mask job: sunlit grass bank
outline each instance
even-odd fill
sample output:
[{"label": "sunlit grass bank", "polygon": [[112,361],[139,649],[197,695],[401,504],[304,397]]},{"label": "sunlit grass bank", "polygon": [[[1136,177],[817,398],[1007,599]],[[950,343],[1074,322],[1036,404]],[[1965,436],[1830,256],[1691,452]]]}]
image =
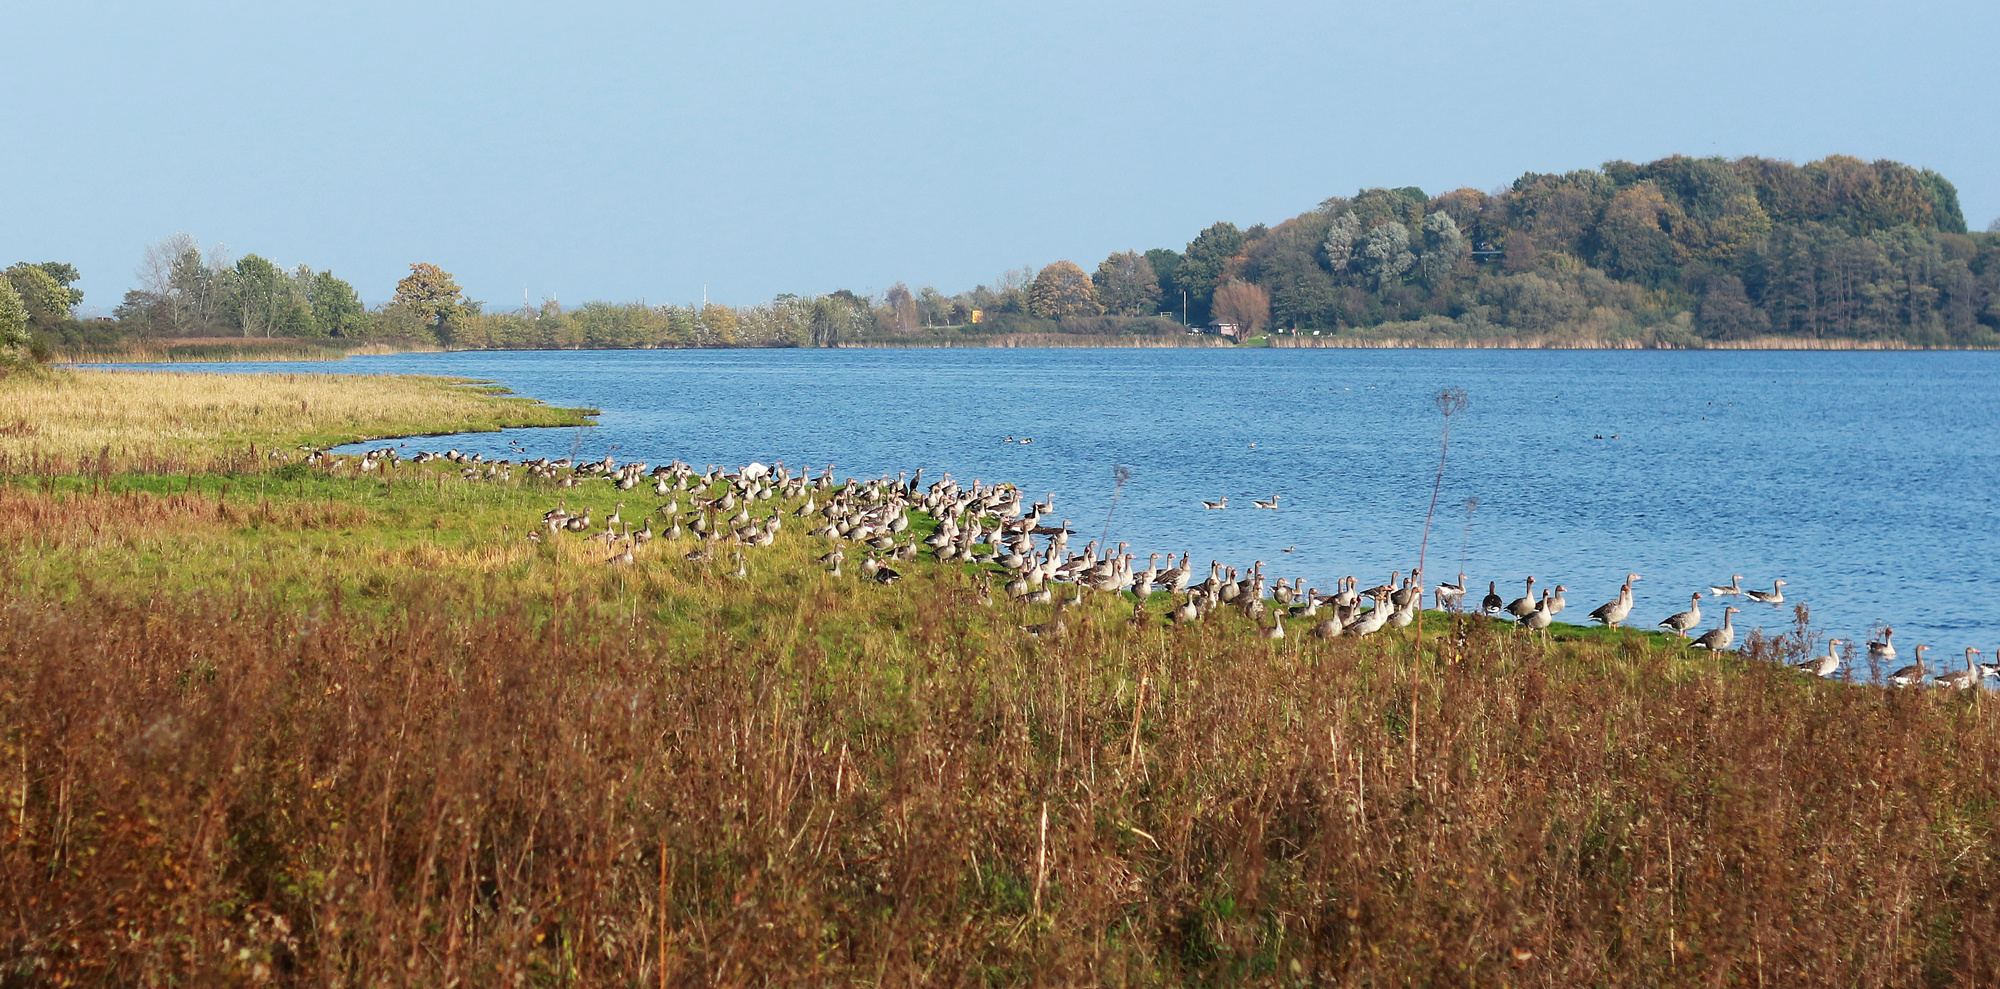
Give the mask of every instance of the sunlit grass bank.
[{"label": "sunlit grass bank", "polygon": [[[14,471],[0,476],[0,869],[0,984],[705,985],[1988,985],[2000,974],[1995,712],[1981,692],[1896,691],[1806,678],[1776,663],[1807,648],[1790,636],[1717,657],[1641,632],[1558,629],[1548,641],[1484,619],[1429,614],[1421,646],[1409,629],[1365,639],[1262,638],[1258,624],[1226,607],[1187,628],[1162,621],[1168,602],[1089,592],[1051,638],[1026,635],[1052,608],[1013,602],[976,567],[911,561],[888,587],[858,576],[859,546],[837,577],[815,562],[827,549],[782,496],[751,508],[787,520],[777,544],[756,550],[658,537],[615,566],[607,545],[536,524],[556,504],[663,528],[651,489],[463,477],[459,464],[401,464],[359,474],[350,459],[236,472]],[[210,419],[218,450],[263,423]],[[302,420],[282,446],[324,434]],[[392,432],[358,412],[349,429]]]},{"label": "sunlit grass bank", "polygon": [[224,375],[142,371],[55,370],[17,373],[0,378],[0,456],[18,459],[34,455],[57,458],[146,456],[199,459],[302,444],[329,446],[377,437],[489,430],[506,427],[586,424],[588,411],[553,408],[529,399],[504,396],[504,389],[449,378],[324,374]]}]

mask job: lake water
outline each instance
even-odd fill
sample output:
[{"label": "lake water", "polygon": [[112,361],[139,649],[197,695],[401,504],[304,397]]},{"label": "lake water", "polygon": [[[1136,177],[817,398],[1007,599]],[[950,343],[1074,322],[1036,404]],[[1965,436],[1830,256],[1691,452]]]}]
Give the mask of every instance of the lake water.
[{"label": "lake water", "polygon": [[[1511,601],[1528,575],[1567,585],[1573,621],[1614,595],[1625,572],[1643,573],[1632,623],[1648,625],[1686,606],[1689,594],[1742,572],[1747,587],[1785,578],[1788,601],[1809,603],[1816,627],[1863,642],[1874,624],[1894,625],[1904,658],[1922,641],[1949,670],[1965,646],[2000,647],[2000,612],[1991,578],[2000,556],[2000,353],[957,349],[552,352],[395,355],[321,364],[174,365],[179,370],[450,374],[489,378],[552,404],[601,407],[598,426],[408,441],[410,450],[457,448],[505,458],[514,439],[538,455],[730,465],[772,460],[864,478],[906,470],[1020,484],[1035,499],[1054,491],[1058,518],[1072,519],[1080,544],[1105,532],[1117,464],[1131,473],[1107,530],[1139,554],[1190,552],[1195,565],[1265,562],[1267,573],[1326,589],[1348,573],[1371,585],[1415,564],[1437,469],[1442,419],[1430,400],[1441,388],[1464,388],[1471,406],[1455,418],[1427,556],[1432,582],[1465,571],[1481,596],[1491,579]],[[1786,626],[1792,610],[1742,601],[1738,628]],[[1705,628],[1719,623],[1722,607],[1704,595]],[[1253,510],[1250,501],[1275,495],[1279,511]],[[1205,512],[1200,502],[1225,496],[1230,509]]]}]

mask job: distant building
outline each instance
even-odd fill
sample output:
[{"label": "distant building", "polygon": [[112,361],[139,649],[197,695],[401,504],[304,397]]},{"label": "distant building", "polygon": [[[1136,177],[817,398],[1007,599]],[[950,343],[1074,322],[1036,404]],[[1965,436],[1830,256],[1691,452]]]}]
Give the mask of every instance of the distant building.
[{"label": "distant building", "polygon": [[1239,325],[1233,322],[1212,321],[1204,327],[1204,332],[1234,339],[1239,336]]}]

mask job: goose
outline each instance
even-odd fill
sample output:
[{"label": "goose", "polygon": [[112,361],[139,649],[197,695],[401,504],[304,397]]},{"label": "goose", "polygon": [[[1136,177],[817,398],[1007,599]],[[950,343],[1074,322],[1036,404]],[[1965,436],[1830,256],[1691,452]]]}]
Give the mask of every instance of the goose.
[{"label": "goose", "polygon": [[1329,619],[1320,622],[1312,627],[1310,634],[1319,639],[1333,639],[1341,636],[1344,628],[1340,621],[1336,619]]},{"label": "goose", "polygon": [[1400,609],[1412,607],[1413,603],[1420,605],[1424,587],[1420,584],[1421,570],[1415,570],[1408,578],[1404,580],[1401,586],[1390,594],[1391,602]]},{"label": "goose", "polygon": [[1744,590],[1739,583],[1743,575],[1733,573],[1730,585],[1715,585],[1710,588],[1711,594],[1718,597],[1742,594]]},{"label": "goose", "polygon": [[1375,606],[1360,617],[1353,620],[1345,629],[1346,633],[1358,638],[1367,637],[1379,631],[1387,624],[1390,610],[1386,603],[1386,596],[1376,596],[1374,600]]},{"label": "goose", "polygon": [[1505,607],[1505,602],[1497,592],[1497,582],[1489,581],[1489,591],[1482,600],[1481,611],[1488,616],[1497,617],[1502,613]]},{"label": "goose", "polygon": [[1402,604],[1391,600],[1392,610],[1388,620],[1389,626],[1395,628],[1407,628],[1414,622],[1420,598],[1413,597]]},{"label": "goose", "polygon": [[872,577],[879,583],[888,586],[901,578],[901,573],[887,566],[878,564]]},{"label": "goose", "polygon": [[1283,620],[1284,615],[1282,611],[1273,611],[1274,626],[1260,630],[1261,637],[1270,640],[1281,640],[1286,637]]},{"label": "goose", "polygon": [[1590,614],[1590,618],[1606,626],[1615,628],[1628,617],[1633,608],[1633,599],[1632,584],[1641,578],[1636,574],[1628,574],[1626,581],[1621,587],[1618,598],[1599,607]]},{"label": "goose", "polygon": [[1667,629],[1686,639],[1690,630],[1701,623],[1700,599],[1701,595],[1697,592],[1691,595],[1691,604],[1689,609],[1670,616],[1659,623],[1659,627]]},{"label": "goose", "polygon": [[1922,683],[1925,673],[1924,654],[1930,647],[1921,643],[1914,648],[1916,662],[1896,670],[1888,676],[1889,683],[1895,686],[1904,687]]},{"label": "goose", "polygon": [[1781,588],[1787,583],[1781,579],[1775,581],[1773,590],[1768,592],[1752,589],[1747,589],[1742,592],[1744,596],[1757,602],[1775,605],[1783,604],[1785,599]]},{"label": "goose", "polygon": [[1200,612],[1194,600],[1194,595],[1189,594],[1182,603],[1171,612],[1171,619],[1176,625],[1192,623],[1200,617]]},{"label": "goose", "polygon": [[1338,608],[1351,608],[1359,602],[1359,594],[1356,589],[1358,585],[1358,579],[1350,575],[1342,578],[1332,599],[1332,603]]},{"label": "goose", "polygon": [[1810,658],[1802,662],[1794,664],[1794,668],[1806,673],[1823,678],[1831,677],[1839,670],[1842,660],[1836,649],[1837,645],[1847,643],[1848,640],[1835,638],[1828,641],[1826,654]]},{"label": "goose", "polygon": [[1535,577],[1529,576],[1526,580],[1526,589],[1523,597],[1518,598],[1506,606],[1505,611],[1514,617],[1517,621],[1525,618],[1536,609],[1538,602],[1534,595]]},{"label": "goose", "polygon": [[1225,496],[1216,501],[1209,501],[1203,500],[1202,503],[1205,510],[1226,510],[1228,498]]},{"label": "goose", "polygon": [[1956,689],[1968,689],[1977,685],[1983,680],[1986,673],[1984,666],[1976,661],[1974,657],[1980,654],[1980,650],[1970,647],[1965,650],[1966,670],[1940,676],[1936,679],[1940,687]]},{"label": "goose", "polygon": [[1545,591],[1541,602],[1527,615],[1520,619],[1519,625],[1533,632],[1545,632],[1553,622],[1554,613],[1550,606],[1552,592]]},{"label": "goose", "polygon": [[1728,649],[1733,644],[1735,633],[1731,617],[1741,610],[1731,605],[1725,608],[1723,625],[1706,633],[1694,641],[1693,647],[1718,652]]},{"label": "goose", "polygon": [[1465,575],[1461,572],[1458,576],[1457,584],[1442,582],[1435,588],[1434,594],[1439,608],[1443,609],[1449,605],[1455,605],[1463,599],[1466,588],[1466,582]]},{"label": "goose", "polygon": [[1259,501],[1253,500],[1253,506],[1256,508],[1274,510],[1278,508],[1279,495],[1274,493],[1268,501]]},{"label": "goose", "polygon": [[1052,637],[1059,634],[1063,631],[1062,612],[1068,603],[1068,599],[1062,599],[1056,603],[1051,620],[1041,623],[1023,625],[1019,626],[1021,630],[1033,636],[1040,637]]},{"label": "goose", "polygon": [[1897,657],[1897,652],[1892,642],[1893,629],[1885,627],[1882,633],[1882,638],[1878,641],[1867,642],[1868,656],[1871,662],[1880,663],[1893,662]]}]

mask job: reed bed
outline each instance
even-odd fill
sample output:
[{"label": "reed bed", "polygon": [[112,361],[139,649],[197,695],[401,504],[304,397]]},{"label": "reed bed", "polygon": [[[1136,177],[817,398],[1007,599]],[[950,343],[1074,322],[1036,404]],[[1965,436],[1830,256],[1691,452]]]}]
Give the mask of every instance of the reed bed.
[{"label": "reed bed", "polygon": [[1810,628],[1718,658],[1640,633],[1534,639],[1487,621],[1432,615],[1421,653],[1410,638],[1264,641],[1231,612],[1185,630],[1131,617],[1131,600],[1096,596],[1050,641],[1019,632],[1049,610],[981,600],[967,571],[919,564],[889,588],[818,569],[816,540],[793,536],[751,557],[747,580],[658,541],[631,567],[608,567],[580,540],[534,544],[503,528],[553,493],[515,487],[317,477],[258,490],[243,478],[18,478],[0,491],[0,783],[7,814],[0,850],[0,984],[521,985],[1990,985],[2000,976],[1994,707],[1982,693],[1915,692],[1804,679],[1777,664],[1810,648]]},{"label": "reed bed", "polygon": [[62,370],[0,375],[0,456],[15,459],[115,456],[189,457],[239,454],[251,446],[287,449],[300,443],[326,446],[382,437],[492,430],[510,426],[584,425],[590,410],[561,409],[504,394],[504,389],[462,379],[410,376],[301,374],[229,375],[140,371]]}]

